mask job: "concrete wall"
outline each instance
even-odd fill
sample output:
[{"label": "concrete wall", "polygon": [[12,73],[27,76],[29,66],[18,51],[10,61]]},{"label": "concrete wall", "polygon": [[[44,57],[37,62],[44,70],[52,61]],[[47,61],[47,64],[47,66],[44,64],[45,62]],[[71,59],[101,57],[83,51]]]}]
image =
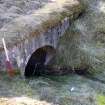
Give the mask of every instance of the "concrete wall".
[{"label": "concrete wall", "polygon": [[[59,37],[61,37],[70,25],[69,23],[69,19],[71,21],[76,18],[78,17],[78,16],[84,9],[83,5],[77,0],[56,0],[56,2],[49,3],[42,8],[36,11],[33,11],[32,14],[20,16],[7,24],[4,25],[0,30],[0,38],[5,38],[9,54],[10,60],[13,65],[13,66],[15,69],[19,69],[22,71],[24,71],[26,65],[29,59],[33,52],[34,52],[39,48],[40,48],[44,46],[50,46],[54,48],[55,49],[57,48],[57,44],[59,39]],[[0,70],[6,70],[5,65],[5,60],[6,60],[4,51],[1,39],[0,42]],[[68,17],[70,18],[67,18]]]},{"label": "concrete wall", "polygon": [[[60,20],[59,24],[54,27],[47,29],[49,30],[45,32],[40,34],[41,35],[34,36],[27,39],[19,44],[15,45],[12,47],[8,49],[8,53],[9,53],[10,60],[12,64],[15,69],[22,69],[20,70],[24,71],[26,65],[29,59],[33,52],[35,52],[37,49],[47,45],[50,46],[51,46],[56,49],[57,48],[57,44],[60,36],[61,37],[63,35],[70,25],[69,18],[65,17],[67,18],[64,18],[61,22]],[[1,52],[0,53],[0,70],[6,70],[5,61],[6,60],[4,51],[3,51]]]}]

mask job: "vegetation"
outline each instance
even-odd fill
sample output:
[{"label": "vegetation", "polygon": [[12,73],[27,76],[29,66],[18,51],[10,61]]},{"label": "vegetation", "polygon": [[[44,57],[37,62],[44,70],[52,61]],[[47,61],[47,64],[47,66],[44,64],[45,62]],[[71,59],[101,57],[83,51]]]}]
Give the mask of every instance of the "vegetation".
[{"label": "vegetation", "polygon": [[98,105],[105,105],[105,96],[103,95],[98,95],[97,98]]},{"label": "vegetation", "polygon": [[[102,83],[96,82],[80,76],[72,74],[71,75],[59,76],[48,76],[26,79],[23,78],[19,75],[17,75],[13,78],[11,78],[5,73],[0,72],[0,103],[1,105],[1,100],[5,98],[10,99],[17,98],[15,97],[20,97],[21,103],[21,105],[24,100],[24,98],[22,101],[22,97],[27,97],[27,99],[41,100],[40,101],[40,102],[45,101],[51,104],[51,103],[61,105],[97,105],[97,104],[94,103],[103,103],[103,104],[98,104],[100,105],[104,105],[104,101],[104,96],[98,95],[97,97],[97,93],[104,93],[104,88]],[[71,89],[74,88],[74,89],[72,92]],[[31,105],[26,103],[25,101],[26,105],[29,105]],[[4,102],[3,100],[2,102]]]},{"label": "vegetation", "polygon": [[[60,38],[59,42],[58,51],[55,64],[58,65],[70,66],[73,68],[83,68],[88,65],[89,67],[89,73],[92,74],[90,78],[88,78],[85,76],[80,76],[75,74],[71,74],[63,76],[48,76],[44,75],[43,77],[36,77],[28,79],[26,79],[20,75],[20,73],[16,71],[16,75],[12,78],[8,76],[9,75],[5,72],[0,72],[0,105],[2,105],[2,98],[5,99],[12,99],[17,97],[27,97],[32,99],[41,101],[45,101],[51,105],[101,105],[105,105],[105,47],[105,37],[104,39],[105,33],[105,22],[103,21],[105,18],[105,11],[102,11],[105,6],[105,5],[103,6],[104,2],[101,1],[103,0],[80,0],[81,2],[85,1],[85,6],[86,4],[87,9],[84,14],[81,14],[77,20],[72,23],[70,27],[67,31],[64,36]],[[55,11],[50,13],[49,7],[47,7],[42,11],[49,10],[47,11],[49,15],[46,15],[45,22],[42,18],[43,21],[40,27],[36,27],[43,31],[43,28],[45,32],[47,29],[52,27],[59,23],[65,16],[70,17],[71,21],[75,17],[77,17],[78,13],[70,12],[67,4],[66,7],[63,12],[60,12],[56,7]],[[82,6],[81,8],[81,4],[78,8],[71,8],[76,12],[80,11],[78,12],[80,13]],[[29,16],[33,16],[33,21],[30,22],[34,22],[34,20],[35,14]],[[31,105],[26,103],[24,104],[22,98],[21,98],[22,104]],[[59,2],[64,3],[65,0],[59,0]],[[37,35],[39,32],[39,30],[37,30]],[[29,19],[26,23],[28,22],[30,23]],[[52,12],[52,7],[50,8]],[[35,28],[34,25],[33,28]],[[22,22],[17,22],[20,23]],[[11,26],[9,29],[10,30]],[[35,34],[34,32],[33,35]]]}]

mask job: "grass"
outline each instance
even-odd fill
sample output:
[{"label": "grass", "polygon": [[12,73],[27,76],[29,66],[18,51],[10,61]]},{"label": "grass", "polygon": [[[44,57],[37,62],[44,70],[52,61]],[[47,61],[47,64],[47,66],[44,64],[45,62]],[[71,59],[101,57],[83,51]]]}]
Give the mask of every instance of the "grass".
[{"label": "grass", "polygon": [[[80,76],[72,74],[73,75],[57,76],[48,76],[26,79],[22,78],[18,73],[15,77],[11,78],[4,72],[0,72],[0,100],[1,98],[1,97],[8,98],[12,99],[10,98],[20,97],[20,99],[22,101],[23,98],[21,98],[22,97],[27,97],[36,100],[46,101],[52,103],[58,103],[58,105],[78,105],[78,103],[79,101],[79,104],[84,105],[87,103],[89,103],[85,105],[94,105],[93,103],[95,103],[94,97],[95,97],[99,87],[100,85],[100,90],[104,91],[103,86],[103,84],[97,83],[97,84],[92,81]],[[96,97],[98,103],[103,103],[98,105],[104,105],[104,96],[99,95]],[[73,87],[74,87],[74,91],[72,92],[69,90]],[[32,105],[30,104],[25,104],[28,105]],[[95,89],[94,87],[95,84]],[[91,100],[90,98],[91,95]]]},{"label": "grass", "polygon": [[3,88],[0,88],[1,89],[4,91],[0,91],[0,96],[3,96],[1,97],[5,96],[5,93],[7,97],[11,97],[12,95],[12,97],[17,96],[25,96],[23,95],[31,97],[33,95],[33,91],[29,85],[27,81],[28,80],[23,79],[17,71],[17,73],[14,77],[10,77],[7,73],[8,72],[0,72],[0,83],[1,85],[0,86]]},{"label": "grass", "polygon": [[65,76],[45,76],[45,77],[50,79],[52,81],[60,83],[66,83],[68,79],[68,75],[63,75]]},{"label": "grass", "polygon": [[105,96],[103,95],[98,95],[97,98],[98,105],[105,105]]}]

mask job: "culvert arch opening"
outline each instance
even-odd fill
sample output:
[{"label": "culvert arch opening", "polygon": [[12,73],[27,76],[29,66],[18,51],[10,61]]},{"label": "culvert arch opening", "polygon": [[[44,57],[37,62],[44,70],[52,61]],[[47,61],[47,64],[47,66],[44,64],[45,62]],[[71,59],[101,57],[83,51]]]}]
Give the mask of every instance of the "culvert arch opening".
[{"label": "culvert arch opening", "polygon": [[31,56],[25,68],[25,72],[24,73],[25,77],[38,76],[44,74],[44,71],[46,67],[47,66],[52,63],[54,56],[55,58],[56,51],[54,47],[50,46],[44,46],[42,47],[37,49]]}]

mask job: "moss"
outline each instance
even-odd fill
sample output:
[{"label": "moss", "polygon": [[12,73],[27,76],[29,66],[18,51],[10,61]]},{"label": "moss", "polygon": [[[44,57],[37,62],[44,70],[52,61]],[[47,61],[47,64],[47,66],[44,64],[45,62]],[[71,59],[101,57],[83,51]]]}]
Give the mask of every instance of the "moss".
[{"label": "moss", "polygon": [[98,105],[105,105],[105,96],[103,95],[98,95],[97,98]]}]

